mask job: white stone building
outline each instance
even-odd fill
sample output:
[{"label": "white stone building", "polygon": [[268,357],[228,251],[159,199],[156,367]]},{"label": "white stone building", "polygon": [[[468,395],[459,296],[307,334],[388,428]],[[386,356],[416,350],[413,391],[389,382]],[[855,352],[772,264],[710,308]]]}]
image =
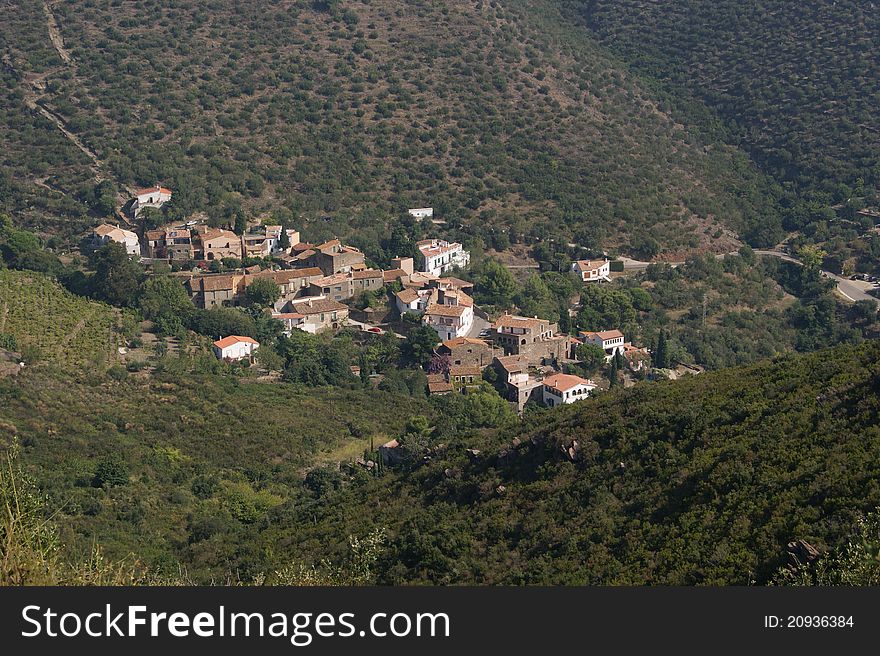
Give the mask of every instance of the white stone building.
[{"label": "white stone building", "polygon": [[232,335],[213,342],[213,350],[216,357],[221,360],[236,361],[251,358],[260,345],[257,341],[250,337],[243,336]]},{"label": "white stone building", "polygon": [[583,260],[577,261],[572,264],[571,270],[577,273],[583,282],[589,282],[610,281],[610,260]]},{"label": "white stone building", "polygon": [[171,200],[172,195],[172,191],[157,184],[153,187],[135,191],[135,199],[131,209],[135,218],[144,208],[152,208],[159,209],[166,203]]},{"label": "white stone building", "polygon": [[93,239],[95,246],[100,246],[113,241],[121,244],[125,247],[127,255],[138,256],[142,253],[138,236],[134,232],[120,228],[121,227],[107,224],[103,224],[93,229]]},{"label": "white stone building", "polygon": [[544,404],[550,407],[566,404],[570,404],[586,398],[597,386],[590,380],[567,374],[557,374],[543,379],[543,398]]},{"label": "white stone building", "polygon": [[420,272],[436,276],[440,276],[456,267],[461,268],[468,266],[470,259],[469,251],[464,250],[462,244],[455,242],[451,243],[443,240],[431,239],[418,242],[418,246],[422,260]]},{"label": "white stone building", "polygon": [[622,332],[618,330],[608,330],[610,331],[590,332],[581,332],[580,336],[584,343],[591,343],[600,347],[605,351],[606,357],[606,361],[609,361],[618,353],[624,354],[625,349],[624,336]]}]

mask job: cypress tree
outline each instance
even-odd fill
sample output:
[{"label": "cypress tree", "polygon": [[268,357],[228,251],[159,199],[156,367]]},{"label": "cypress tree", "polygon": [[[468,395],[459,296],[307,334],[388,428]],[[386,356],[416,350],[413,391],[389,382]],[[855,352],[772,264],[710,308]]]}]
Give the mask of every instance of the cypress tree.
[{"label": "cypress tree", "polygon": [[661,329],[658,338],[657,346],[654,355],[654,366],[657,368],[668,368],[669,364],[668,359],[668,349],[665,331]]}]

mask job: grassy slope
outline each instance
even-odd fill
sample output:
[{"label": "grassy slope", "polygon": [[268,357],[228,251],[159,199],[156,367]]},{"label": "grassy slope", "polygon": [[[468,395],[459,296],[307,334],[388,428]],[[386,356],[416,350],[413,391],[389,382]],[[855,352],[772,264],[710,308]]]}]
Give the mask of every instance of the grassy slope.
[{"label": "grassy slope", "polygon": [[[767,579],[781,560],[789,540],[804,538],[818,545],[833,545],[845,536],[858,514],[872,509],[880,502],[880,428],[877,423],[880,382],[880,345],[872,343],[725,370],[675,382],[642,385],[532,418],[514,441],[510,434],[491,439],[466,439],[451,445],[446,457],[421,469],[315,500],[311,506],[281,507],[263,539],[267,545],[283,537],[293,541],[292,552],[326,553],[334,545],[342,552],[346,535],[362,533],[374,525],[388,526],[394,539],[381,576],[387,582],[639,584],[740,584]],[[561,453],[574,439],[580,443],[584,460],[572,464]],[[325,516],[323,521],[299,530],[304,516]],[[475,463],[466,458],[465,446],[483,449]]]},{"label": "grassy slope", "polygon": [[58,364],[104,363],[115,350],[116,342],[113,330],[115,320],[113,309],[106,305],[75,296],[41,274],[21,271],[0,270],[0,333],[14,335],[20,349],[31,347],[37,350],[39,359]]},{"label": "grassy slope", "polygon": [[[161,180],[174,187],[184,208],[213,209],[238,202],[257,210],[281,201],[310,214],[383,204],[387,209],[432,203],[450,219],[478,226],[480,213],[517,234],[531,230],[529,216],[562,219],[567,235],[580,231],[583,240],[607,237],[609,244],[638,228],[649,229],[669,250],[730,247],[733,236],[718,229],[719,222],[738,232],[768,217],[766,184],[739,154],[723,147],[706,148],[655,106],[650,94],[581,32],[568,26],[548,3],[500,2],[496,3],[396,2],[347,3],[338,13],[316,12],[310,2],[252,3],[214,2],[209,10],[194,1],[121,3],[104,0],[85,6],[63,3],[53,5],[72,63],[60,65],[51,50],[34,62],[14,33],[7,34],[15,66],[25,71],[44,64],[53,68],[44,100],[108,165],[120,183],[135,185]],[[375,231],[375,219],[328,227],[328,231]],[[24,2],[32,21],[45,20],[38,2]]]},{"label": "grassy slope", "polygon": [[[114,315],[110,307],[72,295],[41,274],[0,269],[0,333],[14,335],[21,349],[38,348],[40,360],[15,377],[0,380],[0,449],[17,439],[23,446],[22,460],[49,499],[70,554],[84,555],[98,542],[112,560],[134,553],[149,564],[175,571],[177,562],[183,562],[199,580],[227,576],[239,561],[245,567],[271,567],[264,554],[247,555],[253,523],[271,506],[300,496],[304,471],[313,464],[354,460],[373,444],[379,445],[401,430],[410,415],[430,412],[426,399],[358,389],[306,388],[215,374],[200,374],[200,358],[214,359],[209,354],[183,360],[170,355],[156,375],[133,374],[120,381],[105,374],[115,350]],[[121,462],[130,482],[104,491],[91,485],[101,462]],[[190,531],[213,531],[223,535],[191,548],[188,543]],[[197,480],[214,491],[203,499],[192,490]],[[197,520],[204,514],[211,522]]]},{"label": "grassy slope", "polygon": [[[36,368],[14,380],[0,381],[0,433],[5,441],[15,434],[24,446],[21,459],[59,513],[55,518],[62,529],[62,539],[72,554],[86,554],[94,542],[100,544],[110,558],[122,558],[132,553],[151,565],[174,571],[181,561],[198,580],[227,576],[235,567],[268,568],[275,564],[262,553],[251,552],[253,524],[272,506],[298,497],[305,467],[352,442],[364,443],[363,435],[372,435],[379,444],[400,429],[408,416],[426,410],[425,402],[384,393],[336,389],[301,389],[289,385],[252,383],[216,376],[180,375],[154,379],[132,376],[119,383],[103,376]],[[123,462],[131,481],[105,491],[90,485],[99,464],[108,461]],[[201,499],[194,490],[195,481],[201,481],[214,492]],[[199,544],[190,544],[193,532],[201,536]]]},{"label": "grassy slope", "polygon": [[658,3],[640,0],[584,2],[577,0],[565,3],[579,10],[605,43],[633,61],[635,66],[659,78],[672,81],[704,100],[734,125],[758,160],[780,179],[792,179],[832,189],[835,182],[853,185],[859,176],[876,187],[880,179],[880,140],[876,129],[880,99],[876,39],[880,26],[877,11],[871,4],[857,0],[813,0],[795,3],[694,0]]}]

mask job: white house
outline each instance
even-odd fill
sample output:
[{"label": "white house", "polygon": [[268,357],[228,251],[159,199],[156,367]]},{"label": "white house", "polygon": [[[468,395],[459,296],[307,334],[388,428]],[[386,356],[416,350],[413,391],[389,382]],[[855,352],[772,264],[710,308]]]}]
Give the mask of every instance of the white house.
[{"label": "white house", "polygon": [[606,354],[606,361],[610,361],[617,353],[623,354],[625,350],[624,337],[623,333],[618,330],[609,330],[611,331],[589,332],[581,331],[580,336],[585,342],[594,344],[602,348]]},{"label": "white house", "polygon": [[421,267],[421,272],[439,277],[444,273],[456,267],[463,268],[469,264],[470,258],[469,252],[463,249],[462,244],[455,242],[451,243],[443,240],[431,239],[421,241],[417,244],[422,258]]},{"label": "white house", "polygon": [[401,315],[408,313],[422,315],[430,303],[433,297],[432,290],[416,290],[407,288],[395,294],[395,301],[397,309]]},{"label": "white house", "polygon": [[103,224],[93,229],[93,240],[96,246],[103,245],[111,241],[119,243],[125,247],[127,254],[132,255],[141,255],[141,249],[138,236],[133,232],[108,224]]},{"label": "white house", "polygon": [[606,259],[604,260],[585,260],[575,261],[572,265],[571,270],[577,273],[581,278],[583,282],[587,282],[610,281],[610,261]]},{"label": "white house", "polygon": [[306,316],[302,314],[294,312],[289,312],[285,313],[272,313],[273,318],[281,321],[284,325],[283,333],[289,337],[294,329],[304,330],[306,332],[314,332],[314,330],[306,330],[305,324]]},{"label": "white house", "polygon": [[264,227],[266,236],[268,241],[270,253],[277,253],[285,251],[281,245],[282,231],[286,233],[290,246],[300,243],[300,232],[294,229],[285,229],[280,225],[269,225]]},{"label": "white house", "polygon": [[149,207],[157,209],[172,199],[172,191],[157,184],[153,187],[135,191],[135,200],[131,208],[134,216],[137,217],[142,210]]},{"label": "white house", "polygon": [[495,357],[493,363],[497,371],[500,370],[500,374],[508,385],[515,387],[520,387],[526,385],[530,379],[528,363],[527,358],[517,355],[505,356]]},{"label": "white house", "polygon": [[414,208],[408,210],[408,214],[414,218],[419,219],[432,218],[434,213],[433,208]]},{"label": "white house", "polygon": [[442,342],[458,337],[466,336],[473,326],[474,314],[472,306],[464,305],[442,305],[438,303],[432,303],[426,308],[422,320],[423,325],[432,327],[438,334]]},{"label": "white house", "polygon": [[557,374],[543,379],[543,400],[545,405],[552,407],[563,404],[570,404],[586,398],[597,386],[590,380],[567,374]]},{"label": "white house", "polygon": [[236,361],[252,357],[253,353],[259,348],[259,343],[251,337],[232,335],[213,342],[213,351],[218,359],[223,360]]}]

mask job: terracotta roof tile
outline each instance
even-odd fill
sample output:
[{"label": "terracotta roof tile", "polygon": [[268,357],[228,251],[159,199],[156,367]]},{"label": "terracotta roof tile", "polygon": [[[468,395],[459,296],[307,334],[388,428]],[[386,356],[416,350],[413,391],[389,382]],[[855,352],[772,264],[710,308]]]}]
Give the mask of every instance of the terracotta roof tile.
[{"label": "terracotta roof tile", "polygon": [[568,374],[557,374],[552,376],[548,377],[543,380],[543,384],[560,392],[564,392],[580,385],[596,386],[592,381]]}]

